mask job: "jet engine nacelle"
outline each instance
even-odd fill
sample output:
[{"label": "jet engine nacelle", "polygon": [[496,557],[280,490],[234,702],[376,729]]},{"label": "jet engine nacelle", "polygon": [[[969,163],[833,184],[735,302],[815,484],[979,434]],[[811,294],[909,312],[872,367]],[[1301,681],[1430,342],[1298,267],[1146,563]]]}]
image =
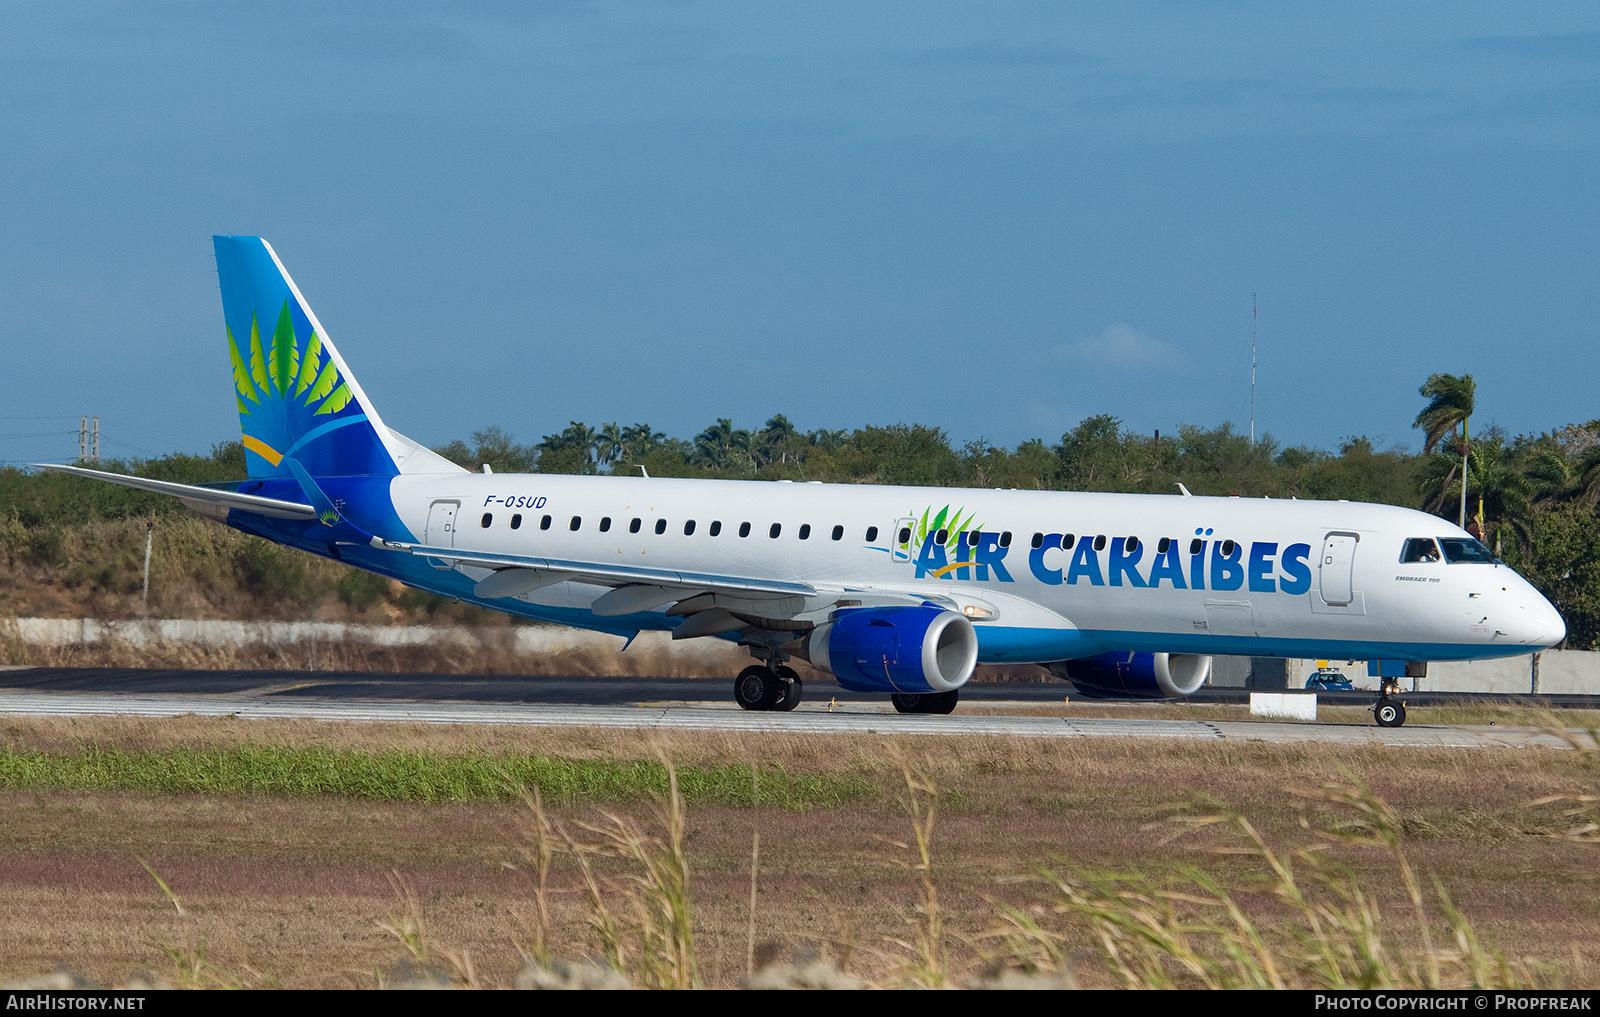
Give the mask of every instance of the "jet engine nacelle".
[{"label": "jet engine nacelle", "polygon": [[1155,699],[1182,698],[1193,694],[1202,686],[1210,673],[1212,658],[1206,655],[1155,653],[1113,652],[1086,658],[1056,662],[1048,665],[1051,672],[1072,682],[1081,694],[1092,697]]},{"label": "jet engine nacelle", "polygon": [[850,609],[837,611],[829,622],[815,628],[804,642],[802,654],[815,666],[834,675],[841,686],[852,691],[919,694],[951,692],[968,682],[977,662],[978,638],[971,622],[962,615],[933,605]]}]

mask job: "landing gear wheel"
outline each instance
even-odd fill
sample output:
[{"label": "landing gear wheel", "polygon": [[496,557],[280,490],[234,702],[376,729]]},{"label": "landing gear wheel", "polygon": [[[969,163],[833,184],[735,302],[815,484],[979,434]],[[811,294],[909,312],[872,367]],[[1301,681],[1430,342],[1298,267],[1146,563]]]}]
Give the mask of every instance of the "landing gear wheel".
[{"label": "landing gear wheel", "polygon": [[1406,717],[1406,709],[1404,703],[1399,701],[1385,698],[1380,700],[1373,710],[1377,724],[1382,727],[1397,728],[1404,724]]},{"label": "landing gear wheel", "polygon": [[771,710],[786,694],[786,686],[771,669],[760,665],[753,665],[740,672],[734,683],[734,697],[739,706],[747,710]]},{"label": "landing gear wheel", "polygon": [[949,714],[954,710],[959,698],[959,689],[941,693],[909,694],[891,694],[891,701],[898,712],[909,714]]},{"label": "landing gear wheel", "polygon": [[772,708],[776,710],[786,712],[794,710],[801,702],[803,691],[803,684],[797,673],[791,668],[782,665],[773,668],[773,672],[780,681],[784,689],[784,693]]}]

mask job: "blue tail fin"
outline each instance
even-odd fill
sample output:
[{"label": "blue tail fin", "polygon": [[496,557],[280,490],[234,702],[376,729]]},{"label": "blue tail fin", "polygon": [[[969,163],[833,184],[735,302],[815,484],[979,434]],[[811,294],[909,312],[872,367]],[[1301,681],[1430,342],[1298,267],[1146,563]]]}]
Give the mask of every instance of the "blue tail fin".
[{"label": "blue tail fin", "polygon": [[295,477],[288,460],[293,459],[312,477],[395,475],[400,471],[384,439],[386,428],[269,245],[258,236],[215,236],[214,244],[248,471],[251,478]]}]

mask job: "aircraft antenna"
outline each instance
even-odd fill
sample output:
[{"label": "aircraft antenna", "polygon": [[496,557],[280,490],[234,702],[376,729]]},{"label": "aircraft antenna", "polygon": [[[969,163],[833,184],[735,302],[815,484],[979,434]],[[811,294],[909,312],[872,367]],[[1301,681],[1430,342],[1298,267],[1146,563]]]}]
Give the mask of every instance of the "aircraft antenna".
[{"label": "aircraft antenna", "polygon": [[1255,442],[1255,406],[1257,355],[1257,306],[1256,295],[1252,293],[1251,365],[1250,386],[1250,444],[1253,449]]}]

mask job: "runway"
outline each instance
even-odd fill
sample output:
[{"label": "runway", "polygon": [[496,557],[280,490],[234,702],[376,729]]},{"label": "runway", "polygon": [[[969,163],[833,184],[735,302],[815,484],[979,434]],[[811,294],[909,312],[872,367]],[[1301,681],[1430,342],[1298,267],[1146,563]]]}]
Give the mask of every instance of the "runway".
[{"label": "runway", "polygon": [[[1064,685],[972,684],[963,689],[963,704],[1018,709],[1014,716],[958,711],[950,716],[898,715],[882,696],[851,694],[830,683],[812,682],[805,702],[793,713],[756,713],[740,710],[729,701],[729,682],[723,680],[407,675],[265,671],[204,671],[93,669],[0,669],[0,714],[23,716],[104,716],[167,717],[187,715],[415,724],[493,724],[820,735],[898,735],[943,737],[1112,738],[1473,748],[1504,747],[1571,747],[1561,737],[1539,728],[1410,724],[1390,730],[1372,724],[1049,717],[1022,715],[1028,704],[1061,703],[1070,689]],[[1366,705],[1371,694],[1327,696]]]}]

